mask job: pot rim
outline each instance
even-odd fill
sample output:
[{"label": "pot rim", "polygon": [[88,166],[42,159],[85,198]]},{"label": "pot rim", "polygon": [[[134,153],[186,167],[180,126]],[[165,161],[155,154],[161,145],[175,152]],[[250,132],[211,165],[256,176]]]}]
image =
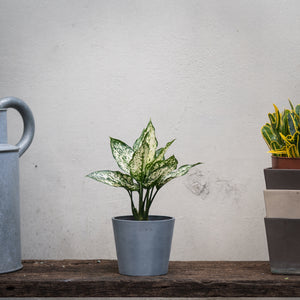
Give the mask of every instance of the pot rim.
[{"label": "pot rim", "polygon": [[149,218],[153,218],[155,219],[143,220],[135,220],[132,215],[124,215],[120,216],[112,217],[112,221],[118,222],[129,223],[133,223],[131,222],[138,223],[153,222],[157,223],[159,222],[164,223],[162,222],[167,222],[175,220],[175,218],[173,217],[161,215],[149,215]]},{"label": "pot rim", "polygon": [[300,160],[300,157],[285,157],[271,156],[271,157],[275,159],[290,160]]},{"label": "pot rim", "polygon": [[266,193],[264,192],[269,193],[291,193],[300,194],[300,190],[290,189],[264,189],[263,192]]},{"label": "pot rim", "polygon": [[273,171],[284,171],[295,172],[293,171],[299,172],[300,170],[300,169],[280,169],[269,167],[267,167],[262,170]]},{"label": "pot rim", "polygon": [[300,222],[300,219],[298,218],[293,218],[277,217],[264,217],[264,220],[286,220],[288,222],[298,222],[296,223]]}]

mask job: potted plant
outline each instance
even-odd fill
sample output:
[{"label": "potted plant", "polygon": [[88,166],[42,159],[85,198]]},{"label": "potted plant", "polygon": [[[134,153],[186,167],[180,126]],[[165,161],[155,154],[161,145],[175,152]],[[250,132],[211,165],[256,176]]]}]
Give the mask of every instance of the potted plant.
[{"label": "potted plant", "polygon": [[271,270],[272,273],[283,274],[300,274],[300,243],[299,239],[300,225],[300,215],[299,211],[300,205],[300,107],[298,104],[295,108],[289,99],[290,109],[284,109],[281,114],[279,110],[274,104],[275,112],[268,114],[270,122],[264,125],[261,130],[262,135],[268,146],[272,155],[272,168],[268,168],[264,169],[265,180],[267,190],[264,191],[264,198],[266,210],[265,224]]},{"label": "potted plant", "polygon": [[115,240],[119,270],[120,274],[139,276],[147,275],[149,276],[166,274],[168,270],[169,257],[170,253],[174,222],[174,218],[166,216],[155,216],[149,214],[150,209],[157,194],[165,184],[173,179],[184,175],[193,167],[201,163],[199,162],[194,164],[184,165],[177,169],[178,162],[174,155],[166,158],[165,154],[174,141],[174,139],[161,148],[157,148],[158,144],[155,134],[155,128],[150,120],[147,126],[131,147],[118,139],[110,138],[110,143],[112,154],[119,167],[124,172],[105,170],[93,172],[86,176],[97,181],[116,187],[121,187],[125,189],[129,195],[132,215],[126,216],[121,216],[112,218]]},{"label": "potted plant", "polygon": [[269,148],[272,155],[272,168],[266,168],[264,171],[267,189],[300,189],[300,130],[300,105],[294,107],[290,100],[289,101],[291,109],[285,109],[281,114],[276,105],[274,105],[275,111],[276,112],[268,114],[271,123],[266,123],[261,129],[262,135]]}]

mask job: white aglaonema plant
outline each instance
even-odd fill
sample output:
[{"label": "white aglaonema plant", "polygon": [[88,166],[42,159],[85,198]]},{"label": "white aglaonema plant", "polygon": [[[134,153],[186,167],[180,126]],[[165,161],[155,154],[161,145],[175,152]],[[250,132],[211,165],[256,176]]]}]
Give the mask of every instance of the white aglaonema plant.
[{"label": "white aglaonema plant", "polygon": [[[165,147],[157,149],[158,143],[155,134],[155,128],[150,120],[148,124],[132,147],[117,139],[110,138],[110,143],[112,154],[118,165],[123,172],[106,170],[96,171],[86,176],[97,181],[116,187],[121,187],[126,189],[131,199],[131,208],[133,216],[135,220],[148,220],[149,210],[159,190],[167,183],[173,179],[187,174],[190,169],[201,162],[182,166],[177,169],[178,162],[174,155],[167,158],[164,157],[168,149],[174,141],[173,140],[165,145]],[[134,191],[138,193],[138,207],[135,206]]]}]

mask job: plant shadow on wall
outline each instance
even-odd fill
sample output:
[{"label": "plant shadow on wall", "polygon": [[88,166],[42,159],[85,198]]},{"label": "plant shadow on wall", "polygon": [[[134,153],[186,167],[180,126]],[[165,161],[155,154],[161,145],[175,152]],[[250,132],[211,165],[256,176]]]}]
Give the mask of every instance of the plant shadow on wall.
[{"label": "plant shadow on wall", "polygon": [[185,179],[184,184],[187,189],[202,200],[204,200],[209,197],[214,200],[215,205],[223,205],[225,200],[227,207],[229,202],[236,207],[244,207],[244,203],[242,201],[243,195],[247,189],[247,185],[239,181],[238,178],[222,177],[219,176],[219,172],[214,172],[212,168],[204,170],[195,169],[188,174]]},{"label": "plant shadow on wall", "polygon": [[265,168],[264,171],[266,186],[266,190],[264,190],[264,198],[266,211],[265,224],[271,270],[272,273],[281,274],[300,274],[300,245],[299,241],[300,223],[300,105],[294,107],[289,99],[290,109],[284,109],[282,114],[274,104],[275,112],[268,114],[270,122],[264,125],[261,130],[262,135],[268,146],[272,155],[272,168]]},{"label": "plant shadow on wall", "polygon": [[119,269],[120,274],[133,275],[161,275],[167,273],[174,222],[174,218],[163,216],[153,216],[149,215],[150,208],[157,194],[165,184],[176,178],[187,174],[189,170],[200,163],[182,165],[177,170],[178,162],[174,155],[167,158],[165,156],[167,151],[174,141],[170,141],[163,148],[158,148],[158,143],[155,133],[155,128],[150,120],[147,126],[131,147],[120,140],[114,138],[110,138],[110,143],[112,154],[118,165],[123,172],[117,171],[103,170],[90,173],[87,177],[114,187],[121,187],[125,189],[129,195],[131,206],[132,216],[123,216],[113,218],[113,223]]}]

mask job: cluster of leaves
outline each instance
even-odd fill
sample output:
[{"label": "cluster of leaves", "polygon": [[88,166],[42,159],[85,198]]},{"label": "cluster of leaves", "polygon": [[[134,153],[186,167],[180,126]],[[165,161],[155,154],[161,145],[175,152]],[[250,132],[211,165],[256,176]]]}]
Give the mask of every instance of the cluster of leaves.
[{"label": "cluster of leaves", "polygon": [[[177,177],[185,175],[190,169],[200,163],[182,166],[177,169],[178,162],[174,155],[167,158],[164,157],[168,149],[174,141],[173,140],[165,145],[165,147],[157,149],[158,143],[155,134],[155,128],[150,120],[148,124],[132,147],[117,139],[110,138],[110,143],[112,154],[118,165],[123,172],[105,170],[93,172],[86,176],[101,182],[116,187],[122,187],[126,189],[130,197],[132,214],[136,220],[147,220],[150,207],[158,191],[168,182]],[[133,192],[138,192],[138,208],[134,205]]]},{"label": "cluster of leaves", "polygon": [[275,113],[269,113],[268,116],[271,122],[264,125],[261,130],[262,135],[268,146],[272,155],[282,157],[290,157],[288,158],[300,157],[300,142],[299,144],[300,136],[300,104],[294,107],[290,100],[289,101],[291,109],[285,109],[281,114],[274,103]]}]

